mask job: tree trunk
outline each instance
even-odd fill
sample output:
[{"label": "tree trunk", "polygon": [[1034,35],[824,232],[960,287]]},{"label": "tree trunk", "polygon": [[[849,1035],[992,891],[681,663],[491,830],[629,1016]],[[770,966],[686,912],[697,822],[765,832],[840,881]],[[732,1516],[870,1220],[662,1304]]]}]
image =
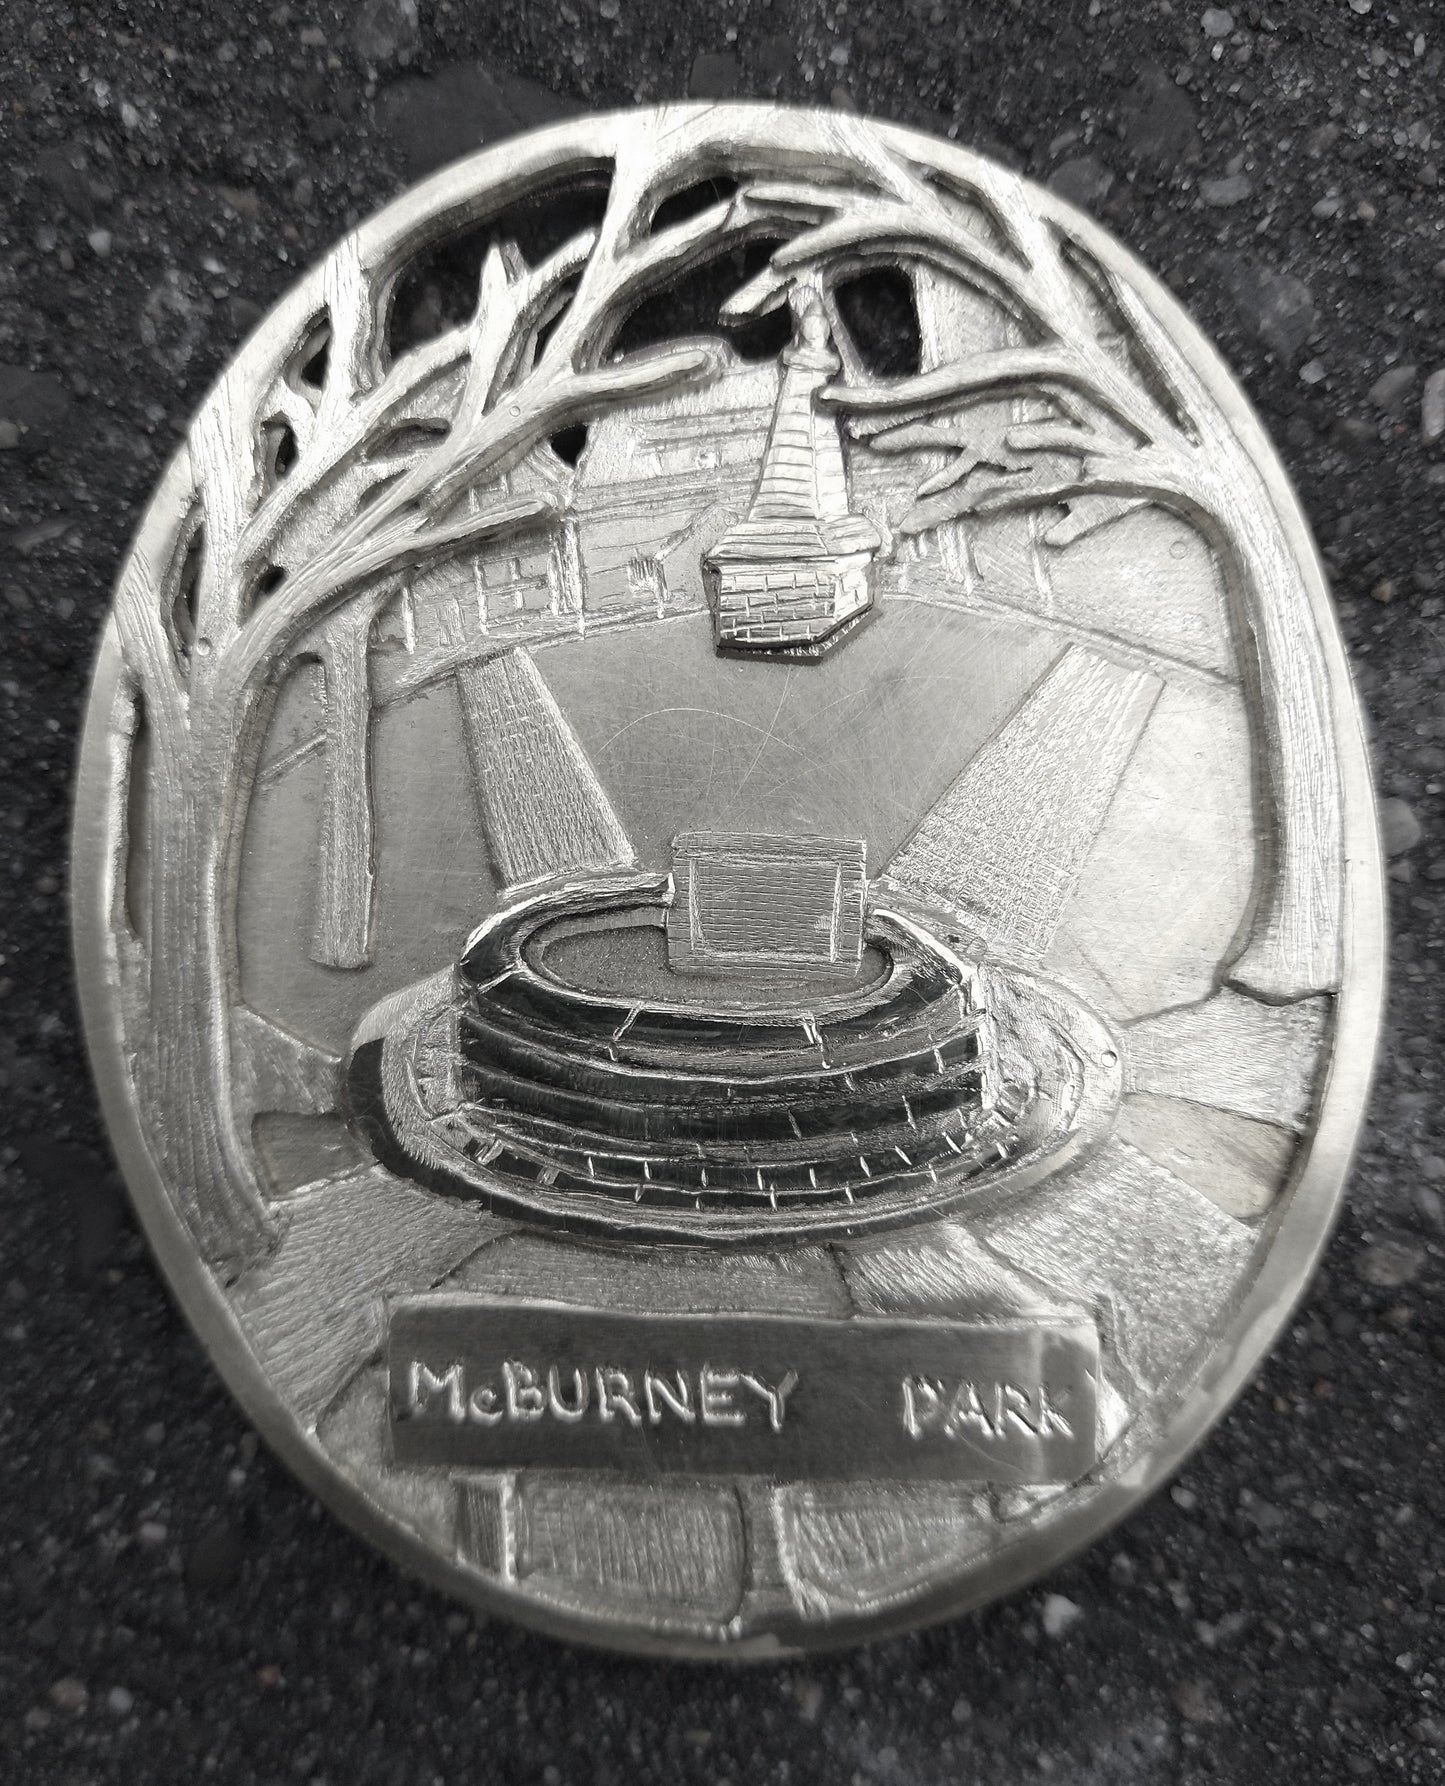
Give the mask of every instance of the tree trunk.
[{"label": "tree trunk", "polygon": [[317,898],[310,957],[319,964],[338,969],[360,969],[371,960],[371,917],[374,882],[374,861],[371,744],[372,705],[369,672],[369,646],[375,600],[359,597],[328,619],[317,636],[324,676],[325,730],[325,784],[320,834]]},{"label": "tree trunk", "polygon": [[230,1097],[229,1057],[230,949],[225,939],[230,837],[236,764],[246,753],[237,747],[254,714],[238,716],[224,739],[191,736],[182,724],[178,736],[157,736],[152,770],[157,782],[149,849],[151,904],[149,1027],[137,1054],[137,1076],[150,1142],[202,1257],[227,1277],[234,1277],[271,1247],[278,1231],[255,1181],[243,1138],[236,1135]]},{"label": "tree trunk", "polygon": [[1308,589],[1272,496],[1247,449],[1227,430],[1200,448],[1173,441],[1167,449],[1141,449],[1080,470],[1077,486],[1050,488],[1046,500],[1110,497],[1142,498],[1183,516],[1209,543],[1221,563],[1252,713],[1262,801],[1261,861],[1255,903],[1225,976],[1229,984],[1264,1002],[1281,1004],[1336,990],[1339,984],[1343,830],[1342,791],[1330,727],[1330,704],[1318,630]]},{"label": "tree trunk", "polygon": [[1330,704],[1307,595],[1276,526],[1265,539],[1251,540],[1252,520],[1241,529],[1241,544],[1256,572],[1253,599],[1241,603],[1254,637],[1261,680],[1264,742],[1271,778],[1273,828],[1267,846],[1271,853],[1266,894],[1257,910],[1246,947],[1230,967],[1230,982],[1269,1002],[1285,1002],[1338,988],[1341,875],[1343,865],[1342,794],[1335,755],[1324,727]]},{"label": "tree trunk", "polygon": [[1342,792],[1329,726],[1329,692],[1324,676],[1319,635],[1302,572],[1254,461],[1232,434],[1200,450],[1174,498],[1210,541],[1221,561],[1239,639],[1242,669],[1255,712],[1265,810],[1260,847],[1265,855],[1256,904],[1227,977],[1230,984],[1268,1003],[1285,1003],[1337,989],[1339,981],[1340,890],[1343,863]]}]

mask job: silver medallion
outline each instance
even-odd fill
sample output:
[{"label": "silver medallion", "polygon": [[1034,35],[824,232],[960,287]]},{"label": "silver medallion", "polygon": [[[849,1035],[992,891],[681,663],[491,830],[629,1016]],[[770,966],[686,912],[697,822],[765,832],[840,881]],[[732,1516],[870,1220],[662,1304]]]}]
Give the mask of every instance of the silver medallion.
[{"label": "silver medallion", "polygon": [[88,1036],[109,1125],[154,1250],[226,1380],[270,1442],[343,1517],[413,1568],[467,1598],[549,1630],[633,1650],[757,1656],[860,1637],[981,1604],[1098,1534],[1162,1482],[1240,1388],[1285,1320],[1327,1236],[1363,1106],[1381,999],[1380,888],[1368,771],[1341,648],[1304,520],[1258,425],[1218,360],[1168,294],[1085,215],[994,163],[932,138],[846,116],[747,106],[680,106],[571,122],[457,163],[355,230],[277,306],[204,401],[148,510],[121,575],[95,678],[77,795],[75,931]]}]

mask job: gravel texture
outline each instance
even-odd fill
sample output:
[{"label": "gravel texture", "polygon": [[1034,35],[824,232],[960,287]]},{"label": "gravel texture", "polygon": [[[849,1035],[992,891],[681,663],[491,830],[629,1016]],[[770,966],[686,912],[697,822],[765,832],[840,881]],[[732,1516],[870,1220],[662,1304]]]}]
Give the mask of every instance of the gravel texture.
[{"label": "gravel texture", "polygon": [[[11,1],[0,10],[0,729],[7,899],[0,908],[0,1357],[0,1777],[19,1782],[245,1782],[404,1786],[471,1781],[800,1783],[1426,1781],[1445,1779],[1440,1384],[1445,1153],[1440,1107],[1445,789],[1445,208],[1439,183],[1444,15],[1427,0],[1278,0],[1223,9],[1167,0],[855,4],[746,0],[363,0],[358,6]],[[835,103],[948,133],[1024,167],[1092,208],[1195,309],[1262,411],[1314,518],[1371,722],[1390,841],[1394,1003],[1368,1138],[1326,1267],[1264,1373],[1173,1487],[1086,1556],[987,1614],[835,1659],[745,1672],[613,1662],[476,1618],[412,1584],[354,1540],[268,1457],[179,1321],[132,1225],[95,1115],[72,1001],[65,926],[67,792],[87,672],[120,551],[193,402],[261,312],[338,233],[430,166],[508,130],[576,109],[687,93]]]}]

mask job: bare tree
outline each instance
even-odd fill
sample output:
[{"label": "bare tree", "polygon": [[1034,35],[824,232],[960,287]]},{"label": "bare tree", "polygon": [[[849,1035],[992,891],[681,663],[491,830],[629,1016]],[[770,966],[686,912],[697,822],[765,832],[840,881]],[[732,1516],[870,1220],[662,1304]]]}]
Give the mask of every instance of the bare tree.
[{"label": "bare tree", "polygon": [[[1302,575],[1272,494],[1241,433],[1241,418],[1223,415],[1211,390],[1130,280],[1116,276],[1088,246],[1088,223],[1041,215],[1023,182],[1001,167],[971,159],[967,173],[946,181],[884,150],[860,144],[856,186],[793,179],[752,184],[746,200],[795,232],[766,269],[728,302],[732,315],[756,314],[783,301],[790,282],[806,274],[832,280],[875,264],[923,265],[989,296],[1020,343],[974,352],[886,384],[860,380],[858,355],[844,354],[855,375],[823,392],[824,399],[852,412],[854,431],[880,451],[943,453],[944,467],[921,481],[902,529],[920,532],[948,520],[1064,504],[1076,511],[1046,537],[1060,544],[1146,500],[1180,513],[1209,540],[1223,569],[1245,663],[1259,691],[1260,755],[1268,797],[1266,866],[1251,923],[1229,968],[1230,983],[1268,1002],[1292,1001],[1336,986],[1340,841],[1336,771],[1324,723],[1328,707]],[[984,402],[1011,395],[1044,400],[1049,414],[990,432],[975,413]]]},{"label": "bare tree", "polygon": [[[312,639],[328,670],[328,699],[364,713],[364,655],[371,616],[401,575],[547,518],[546,499],[510,493],[507,474],[543,439],[612,406],[712,378],[721,363],[717,345],[692,341],[609,359],[610,344],[625,315],[659,285],[757,226],[745,208],[724,200],[662,230],[650,227],[659,192],[688,184],[689,156],[678,146],[615,167],[603,220],[531,267],[511,245],[493,246],[482,267],[475,311],[466,323],[386,364],[384,311],[397,266],[365,264],[356,237],[342,243],[326,264],[324,312],[278,353],[268,377],[233,370],[219,381],[192,424],[183,454],[189,491],[161,574],[140,551],[131,555],[118,591],[115,615],[127,689],[150,738],[149,919],[127,956],[147,1008],[136,1072],[152,1112],[151,1133],[203,1256],[232,1273],[269,1246],[275,1232],[230,1100],[228,1011],[236,976],[231,896],[246,800],[279,671],[303,635]],[[336,901],[335,960],[364,960],[371,845],[363,727],[357,780],[328,801],[321,869]],[[322,338],[328,344],[319,381],[306,379]]]}]

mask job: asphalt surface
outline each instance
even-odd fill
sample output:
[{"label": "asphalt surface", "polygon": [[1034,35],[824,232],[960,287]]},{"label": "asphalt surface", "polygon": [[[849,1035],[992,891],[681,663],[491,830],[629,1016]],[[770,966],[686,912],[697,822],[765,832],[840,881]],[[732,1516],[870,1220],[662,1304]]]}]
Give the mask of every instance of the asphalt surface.
[{"label": "asphalt surface", "polygon": [[[1207,11],[1193,0],[823,6],[609,0],[463,5],[460,0],[268,7],[11,0],[0,15],[0,784],[6,888],[0,922],[0,1778],[22,1782],[610,1782],[1078,1782],[1437,1781],[1445,1778],[1441,1406],[1445,1148],[1439,1104],[1445,831],[1445,440],[1432,441],[1445,363],[1445,133],[1439,105],[1445,14],[1426,0],[1280,0]],[[409,1582],[350,1536],[260,1449],[173,1309],[134,1229],[104,1148],[72,1002],[65,922],[68,787],[90,659],[126,539],[192,405],[264,308],[343,230],[433,164],[563,108],[649,101],[690,91],[855,106],[993,151],[1087,204],[1172,285],[1219,342],[1266,420],[1315,520],[1372,728],[1391,851],[1393,1011],[1367,1137],[1337,1240],[1286,1341],[1170,1491],[1040,1587],[972,1619],[835,1658],[748,1672],[608,1660],[475,1617]]]}]

